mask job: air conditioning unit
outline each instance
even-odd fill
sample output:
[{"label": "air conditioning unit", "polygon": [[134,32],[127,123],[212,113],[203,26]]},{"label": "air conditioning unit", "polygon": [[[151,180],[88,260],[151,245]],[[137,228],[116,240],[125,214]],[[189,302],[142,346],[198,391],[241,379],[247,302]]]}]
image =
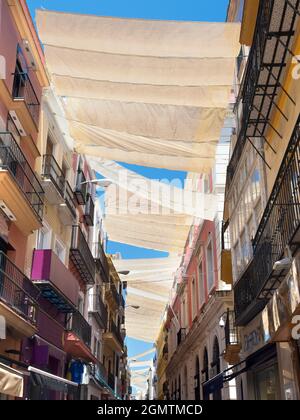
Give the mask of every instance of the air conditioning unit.
[{"label": "air conditioning unit", "polygon": [[6,215],[8,219],[12,221],[16,221],[17,220],[13,213],[12,212],[7,206],[3,200],[1,200],[0,203],[0,208],[5,215]]}]

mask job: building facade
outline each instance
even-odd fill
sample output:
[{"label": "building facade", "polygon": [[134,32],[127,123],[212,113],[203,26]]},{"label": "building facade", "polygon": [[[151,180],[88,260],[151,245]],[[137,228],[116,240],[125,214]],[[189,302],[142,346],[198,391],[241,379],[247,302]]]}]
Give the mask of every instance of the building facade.
[{"label": "building facade", "polygon": [[1,325],[0,348],[0,370],[8,385],[0,391],[0,398],[7,399],[19,398],[38,399],[112,399],[126,397],[128,385],[123,391],[122,384],[127,367],[124,344],[125,332],[123,328],[125,304],[121,282],[112,262],[105,253],[105,236],[101,211],[96,192],[95,175],[84,157],[73,152],[67,128],[59,117],[64,112],[51,88],[45,71],[43,54],[25,1],[4,1],[0,1],[0,75],[0,208],[0,273],[0,317]]}]

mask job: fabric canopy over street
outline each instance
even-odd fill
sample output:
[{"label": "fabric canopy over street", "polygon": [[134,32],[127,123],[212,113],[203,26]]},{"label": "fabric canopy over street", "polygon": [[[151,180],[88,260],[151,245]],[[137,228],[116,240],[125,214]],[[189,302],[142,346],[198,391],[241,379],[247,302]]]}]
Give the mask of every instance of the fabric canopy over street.
[{"label": "fabric canopy over street", "polygon": [[3,394],[15,397],[23,397],[23,393],[24,381],[22,374],[16,370],[11,368],[4,364],[0,363],[0,393]]},{"label": "fabric canopy over street", "polygon": [[[55,115],[67,121],[69,135],[77,152],[87,155],[92,167],[111,182],[105,193],[105,225],[110,240],[140,247],[163,251],[177,256],[158,260],[127,260],[114,261],[118,270],[129,270],[126,321],[127,336],[152,342],[156,339],[176,270],[179,266],[191,225],[206,219],[213,220],[218,202],[216,196],[199,193],[197,189],[181,188],[175,185],[167,186],[162,182],[150,181],[127,169],[125,178],[118,175],[125,170],[118,162],[204,174],[210,172],[215,165],[217,152],[231,91],[236,58],[240,50],[239,39],[240,25],[235,23],[190,22],[116,18],[38,10],[36,18],[40,38],[44,46],[47,69],[53,86],[63,105],[63,113]],[[182,193],[190,193],[190,200],[184,201]],[[156,190],[156,195],[149,194],[149,188]],[[126,195],[126,202],[119,199]]]},{"label": "fabric canopy over street", "polygon": [[233,79],[235,59],[239,51],[239,23],[214,23],[127,19],[63,13],[39,10],[36,18],[40,37],[44,45],[47,67],[56,92],[63,99],[70,132],[78,152],[113,160],[153,167],[200,172],[206,172],[214,165],[215,151],[224,119]]}]

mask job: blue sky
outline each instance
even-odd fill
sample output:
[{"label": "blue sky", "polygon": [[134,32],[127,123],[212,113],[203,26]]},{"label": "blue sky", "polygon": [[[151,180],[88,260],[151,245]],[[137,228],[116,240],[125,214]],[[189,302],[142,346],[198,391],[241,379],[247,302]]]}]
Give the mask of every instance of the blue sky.
[{"label": "blue sky", "polygon": [[[228,0],[155,0],[148,1],[138,0],[71,0],[67,1],[59,0],[28,0],[27,2],[33,17],[35,16],[35,9],[40,8],[69,12],[101,15],[105,16],[128,17],[150,19],[175,20],[208,21],[224,21],[226,16]],[[167,254],[110,242],[108,246],[108,252],[121,252],[124,258],[133,258],[162,257]],[[124,166],[150,178],[159,179],[171,179],[178,178],[182,180],[187,176],[184,172],[177,172],[124,164]],[[137,341],[138,340],[127,339],[129,357],[151,348],[151,344]]]}]

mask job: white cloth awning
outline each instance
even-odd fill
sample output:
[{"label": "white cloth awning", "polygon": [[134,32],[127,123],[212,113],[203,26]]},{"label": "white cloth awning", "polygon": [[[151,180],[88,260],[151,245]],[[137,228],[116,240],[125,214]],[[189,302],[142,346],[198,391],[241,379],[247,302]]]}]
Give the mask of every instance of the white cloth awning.
[{"label": "white cloth awning", "polygon": [[16,397],[23,397],[24,379],[22,374],[18,371],[7,366],[7,365],[0,363],[0,393],[11,396]]},{"label": "white cloth awning", "polygon": [[71,135],[75,141],[75,146],[78,152],[113,160],[161,168],[206,172],[214,165],[215,149],[223,124],[234,73],[235,58],[239,51],[239,24],[169,21],[116,18],[70,14],[38,10],[37,17],[39,35],[44,45],[47,67],[57,94],[62,97]]}]

